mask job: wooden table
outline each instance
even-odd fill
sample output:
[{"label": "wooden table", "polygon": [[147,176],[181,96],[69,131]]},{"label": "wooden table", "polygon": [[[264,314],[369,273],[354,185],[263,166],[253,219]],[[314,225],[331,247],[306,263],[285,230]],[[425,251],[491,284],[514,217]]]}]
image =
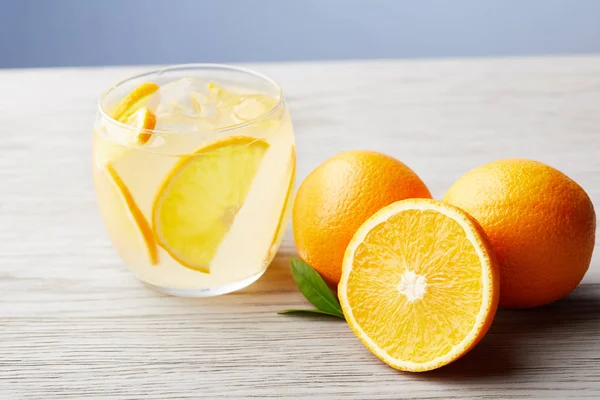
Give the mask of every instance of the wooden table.
[{"label": "wooden table", "polygon": [[[598,248],[584,283],[565,300],[535,311],[500,311],[490,332],[479,346],[456,363],[431,373],[412,374],[395,371],[377,360],[359,342],[341,319],[276,315],[276,310],[307,305],[291,279],[287,259],[296,253],[289,233],[277,258],[261,281],[240,292],[211,299],[188,299],[163,296],[144,287],[122,266],[105,234],[96,207],[91,178],[90,144],[97,97],[110,83],[145,68],[108,68],[0,70],[0,340],[0,399],[65,399],[100,398],[115,399],[270,398],[387,399],[410,398],[600,398],[600,252]],[[265,64],[252,66],[278,80],[286,91],[297,131],[299,180],[323,160],[343,150],[369,148],[395,155],[417,171],[438,198],[462,173],[484,162],[511,156],[529,157],[551,164],[571,176],[586,189],[600,212],[600,57],[548,58],[432,61],[383,61]]]}]

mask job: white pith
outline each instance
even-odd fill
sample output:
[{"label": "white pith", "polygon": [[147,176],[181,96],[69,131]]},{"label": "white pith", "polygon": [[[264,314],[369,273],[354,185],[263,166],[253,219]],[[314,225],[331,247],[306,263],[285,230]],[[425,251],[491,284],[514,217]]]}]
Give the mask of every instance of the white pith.
[{"label": "white pith", "polygon": [[401,276],[401,280],[397,287],[399,292],[406,296],[407,300],[411,303],[422,298],[426,291],[427,283],[426,279],[424,276],[417,274],[413,271],[408,270]]}]

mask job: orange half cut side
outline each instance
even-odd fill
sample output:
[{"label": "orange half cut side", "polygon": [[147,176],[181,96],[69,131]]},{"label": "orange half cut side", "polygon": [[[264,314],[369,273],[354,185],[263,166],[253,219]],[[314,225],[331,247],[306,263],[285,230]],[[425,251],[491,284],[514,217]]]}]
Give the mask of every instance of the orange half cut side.
[{"label": "orange half cut side", "polygon": [[394,368],[407,371],[426,371],[443,366],[461,357],[478,343],[490,327],[497,308],[499,292],[499,276],[497,263],[483,230],[470,216],[453,206],[430,199],[410,199],[393,203],[374,214],[356,232],[345,253],[340,284],[338,289],[340,302],[350,327],[367,348],[380,359]]}]

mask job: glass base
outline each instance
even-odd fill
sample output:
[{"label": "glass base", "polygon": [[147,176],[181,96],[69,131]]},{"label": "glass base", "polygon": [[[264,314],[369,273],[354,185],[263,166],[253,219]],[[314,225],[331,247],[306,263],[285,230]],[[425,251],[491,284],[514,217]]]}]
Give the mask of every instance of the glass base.
[{"label": "glass base", "polygon": [[266,268],[259,273],[240,281],[217,287],[211,288],[195,288],[191,289],[181,288],[171,288],[156,285],[141,281],[151,289],[164,294],[172,296],[181,297],[199,298],[216,296],[237,291],[250,285],[256,281],[265,273]]}]

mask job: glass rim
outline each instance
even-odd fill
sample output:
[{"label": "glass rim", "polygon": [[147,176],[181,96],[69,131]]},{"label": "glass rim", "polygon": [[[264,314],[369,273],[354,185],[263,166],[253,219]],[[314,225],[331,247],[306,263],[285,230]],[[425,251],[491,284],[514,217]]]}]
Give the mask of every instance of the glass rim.
[{"label": "glass rim", "polygon": [[[264,120],[277,111],[285,103],[282,88],[278,83],[268,76],[249,68],[217,63],[186,63],[182,64],[174,64],[161,67],[134,74],[115,82],[103,91],[98,101],[98,110],[100,117],[122,129],[134,130],[141,133],[165,135],[200,135],[210,133],[216,133],[236,130],[256,124]],[[276,89],[278,98],[276,104],[267,111],[252,119],[241,123],[220,128],[210,129],[206,129],[195,131],[180,131],[139,128],[119,121],[110,116],[103,106],[107,96],[116,88],[128,82],[145,76],[159,74],[171,70],[177,70],[179,69],[219,69],[251,75],[269,83]]]}]

